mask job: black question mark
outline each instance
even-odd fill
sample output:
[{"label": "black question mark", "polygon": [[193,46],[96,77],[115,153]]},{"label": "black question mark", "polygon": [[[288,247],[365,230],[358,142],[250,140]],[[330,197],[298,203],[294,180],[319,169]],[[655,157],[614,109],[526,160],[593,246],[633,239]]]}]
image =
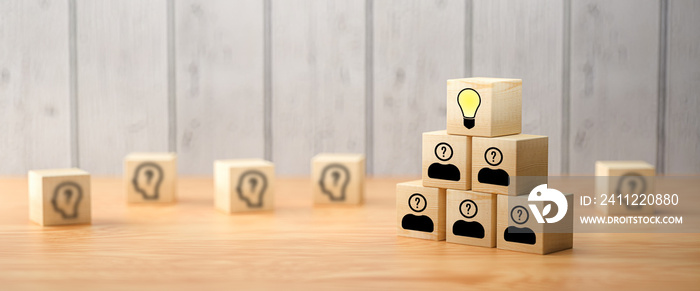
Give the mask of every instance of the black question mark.
[{"label": "black question mark", "polygon": [[251,190],[254,194],[256,186],[258,182],[256,178],[253,177],[249,179],[249,183],[251,184]]},{"label": "black question mark", "polygon": [[523,211],[520,209],[518,209],[518,219],[520,222],[521,218]]},{"label": "black question mark", "polygon": [[72,195],[73,195],[73,191],[70,189],[66,189],[64,192],[64,193],[66,197],[66,203],[70,203]]},{"label": "black question mark", "polygon": [[147,180],[147,184],[150,184],[154,174],[152,170],[151,169],[147,169],[149,170],[146,170],[144,174],[146,175]]},{"label": "black question mark", "polygon": [[337,186],[339,178],[340,178],[340,173],[337,171],[333,171],[331,174],[334,180],[334,185],[336,185]]}]

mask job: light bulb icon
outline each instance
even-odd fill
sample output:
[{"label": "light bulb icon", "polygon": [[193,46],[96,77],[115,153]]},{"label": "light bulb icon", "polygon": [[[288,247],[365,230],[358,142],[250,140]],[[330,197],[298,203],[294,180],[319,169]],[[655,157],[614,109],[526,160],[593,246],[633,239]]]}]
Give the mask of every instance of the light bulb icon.
[{"label": "light bulb icon", "polygon": [[475,125],[475,116],[478,109],[481,103],[481,98],[477,91],[471,88],[468,88],[461,90],[457,97],[457,101],[460,107],[464,119],[463,122],[464,126],[469,129],[473,128]]},{"label": "light bulb icon", "polygon": [[346,189],[350,180],[350,172],[344,165],[338,164],[329,164],[322,170],[319,185],[323,193],[329,196],[331,201],[345,201],[346,193]]},{"label": "light bulb icon", "polygon": [[266,177],[262,172],[255,170],[251,170],[244,172],[240,177],[236,189],[239,198],[244,201],[249,208],[261,208],[263,205],[263,197],[267,188],[267,181]]},{"label": "light bulb icon", "polygon": [[146,200],[157,200],[159,197],[160,188],[163,178],[163,170],[158,164],[147,162],[139,165],[134,172],[132,183],[136,191]]},{"label": "light bulb icon", "polygon": [[65,182],[58,185],[55,189],[51,201],[54,210],[60,214],[63,219],[73,219],[78,217],[78,207],[83,195],[81,187],[76,182]]}]

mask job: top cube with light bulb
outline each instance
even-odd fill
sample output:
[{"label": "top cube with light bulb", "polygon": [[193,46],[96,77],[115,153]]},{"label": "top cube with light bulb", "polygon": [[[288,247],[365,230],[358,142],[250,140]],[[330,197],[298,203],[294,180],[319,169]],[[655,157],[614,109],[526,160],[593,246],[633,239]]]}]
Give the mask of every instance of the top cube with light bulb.
[{"label": "top cube with light bulb", "polygon": [[489,78],[477,77],[475,78],[452,79],[447,81],[447,123],[446,130],[448,134],[487,137],[492,137],[516,134],[521,133],[522,113],[522,79]]},{"label": "top cube with light bulb", "polygon": [[170,203],[176,201],[177,158],[175,153],[131,153],[125,157],[124,166],[124,182],[126,187],[127,201],[130,203]]}]

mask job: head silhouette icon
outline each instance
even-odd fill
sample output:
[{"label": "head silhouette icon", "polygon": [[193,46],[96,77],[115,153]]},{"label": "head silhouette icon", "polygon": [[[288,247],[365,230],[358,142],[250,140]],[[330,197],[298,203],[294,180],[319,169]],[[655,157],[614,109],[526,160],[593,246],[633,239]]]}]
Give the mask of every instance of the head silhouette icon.
[{"label": "head silhouette icon", "polygon": [[263,196],[267,188],[267,178],[262,172],[255,170],[250,170],[245,172],[240,177],[236,189],[239,198],[246,203],[249,208],[259,208],[263,206]]},{"label": "head silhouette icon", "polygon": [[78,207],[83,195],[81,187],[77,183],[71,182],[65,182],[58,185],[55,189],[51,201],[54,210],[60,214],[65,219],[77,218],[78,214]]},{"label": "head silhouette icon", "polygon": [[147,162],[139,165],[134,172],[132,183],[136,191],[146,200],[157,200],[159,197],[160,186],[163,179],[163,170],[158,164]]},{"label": "head silhouette icon", "polygon": [[324,194],[328,195],[331,201],[345,201],[346,193],[346,189],[350,180],[350,172],[344,165],[338,164],[330,164],[323,168],[319,182],[319,186]]}]

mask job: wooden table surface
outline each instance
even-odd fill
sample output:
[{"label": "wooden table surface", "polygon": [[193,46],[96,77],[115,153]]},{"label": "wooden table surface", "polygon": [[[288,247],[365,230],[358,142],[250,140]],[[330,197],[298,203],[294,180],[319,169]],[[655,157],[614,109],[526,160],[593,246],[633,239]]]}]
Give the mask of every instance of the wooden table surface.
[{"label": "wooden table surface", "polygon": [[169,205],[126,205],[121,178],[92,177],[93,223],[85,226],[39,227],[28,220],[27,180],[23,178],[0,178],[0,290],[39,290],[48,288],[62,290],[160,289],[167,290],[194,289],[330,289],[419,289],[456,288],[501,289],[508,288],[545,290],[576,289],[640,289],[659,290],[698,289],[700,285],[700,234],[575,234],[574,249],[545,256],[400,237],[396,236],[395,183],[411,179],[368,179],[367,203],[360,207],[312,207],[309,178],[278,178],[275,212],[229,216],[213,209],[212,178],[180,178],[179,183],[179,203]]}]

